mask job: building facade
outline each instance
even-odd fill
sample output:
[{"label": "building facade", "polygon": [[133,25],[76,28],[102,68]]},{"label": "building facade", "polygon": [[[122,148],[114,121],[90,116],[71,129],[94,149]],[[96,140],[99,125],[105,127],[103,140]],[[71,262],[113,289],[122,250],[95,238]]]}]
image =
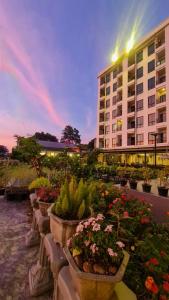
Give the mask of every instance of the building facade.
[{"label": "building facade", "polygon": [[130,163],[138,161],[139,156],[141,164],[146,158],[148,163],[153,163],[153,158],[155,138],[154,132],[156,135],[158,163],[163,163],[163,159],[168,161],[169,153],[169,19],[167,19],[141,41],[135,45],[133,49],[127,54],[123,52],[116,62],[101,72],[98,77],[98,97],[97,120],[97,148],[103,149],[106,152],[121,154],[121,160],[126,161]]}]

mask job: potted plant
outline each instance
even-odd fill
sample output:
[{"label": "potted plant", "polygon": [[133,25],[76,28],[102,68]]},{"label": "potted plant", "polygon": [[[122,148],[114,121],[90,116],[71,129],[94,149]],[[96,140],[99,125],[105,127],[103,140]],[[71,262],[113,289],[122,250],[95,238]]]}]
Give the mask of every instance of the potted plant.
[{"label": "potted plant", "polygon": [[61,187],[60,194],[57,200],[54,204],[49,210],[50,220],[50,224],[51,232],[55,241],[59,242],[63,247],[66,243],[67,239],[69,239],[75,231],[77,225],[81,219],[89,217],[91,212],[90,207],[91,199],[89,187],[85,182],[81,179],[78,184],[76,180],[73,176],[70,182],[66,181]]},{"label": "potted plant", "polygon": [[102,214],[98,214],[96,217],[92,217],[85,221],[81,222],[76,228],[76,232],[73,236],[67,243],[67,247],[64,248],[65,254],[69,263],[70,271],[75,286],[81,300],[91,300],[95,299],[100,300],[108,300],[112,299],[114,292],[114,287],[116,283],[121,281],[124,275],[129,259],[129,254],[124,249],[125,245],[122,241],[118,240],[116,233],[113,229],[113,225],[105,219]]},{"label": "potted plant", "polygon": [[[30,183],[29,188],[30,191],[35,193],[36,195],[35,199],[33,201],[33,206],[37,208],[39,207],[39,204],[37,200],[38,196],[38,193],[41,189],[41,197],[42,197],[46,198],[45,193],[44,195],[46,189],[46,194],[48,189],[49,190],[50,190],[52,186],[48,178],[44,177],[40,177],[35,179]],[[45,202],[44,200],[43,202]],[[43,203],[42,204],[43,206]]]},{"label": "potted plant", "polygon": [[144,183],[142,184],[143,192],[150,193],[151,191],[151,184],[150,184],[152,176],[152,170],[149,168],[143,168],[143,173]]},{"label": "potted plant", "polygon": [[129,180],[130,188],[136,190],[137,188],[137,180],[136,179],[137,177],[135,172],[134,171],[131,175],[130,179]]},{"label": "potted plant", "polygon": [[39,206],[39,208],[42,214],[42,216],[47,216],[47,211],[48,209],[58,196],[59,194],[59,189],[53,188],[47,188],[43,187],[39,189],[38,188],[37,195],[37,199]]},{"label": "potted plant", "polygon": [[167,170],[165,169],[163,169],[159,171],[158,175],[160,182],[160,183],[158,187],[158,192],[160,196],[162,196],[167,197],[168,195],[168,185]]}]

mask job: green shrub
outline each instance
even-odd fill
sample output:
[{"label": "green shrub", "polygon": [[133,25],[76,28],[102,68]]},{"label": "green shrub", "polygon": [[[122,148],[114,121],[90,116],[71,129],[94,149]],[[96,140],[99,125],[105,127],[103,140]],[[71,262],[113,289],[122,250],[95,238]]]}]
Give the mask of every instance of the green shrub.
[{"label": "green shrub", "polygon": [[43,177],[40,177],[32,181],[30,185],[29,186],[30,191],[32,189],[38,189],[43,187],[47,188],[51,188],[51,184],[49,180],[47,178]]}]

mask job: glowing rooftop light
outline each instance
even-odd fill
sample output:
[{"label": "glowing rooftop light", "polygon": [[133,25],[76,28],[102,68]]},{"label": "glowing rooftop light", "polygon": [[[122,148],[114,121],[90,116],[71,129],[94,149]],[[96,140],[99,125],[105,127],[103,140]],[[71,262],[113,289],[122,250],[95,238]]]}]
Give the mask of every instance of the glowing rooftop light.
[{"label": "glowing rooftop light", "polygon": [[114,64],[118,59],[118,55],[117,51],[115,52],[114,52],[111,59]]},{"label": "glowing rooftop light", "polygon": [[132,35],[131,37],[127,43],[126,48],[126,52],[129,53],[133,47],[134,45],[134,38]]}]

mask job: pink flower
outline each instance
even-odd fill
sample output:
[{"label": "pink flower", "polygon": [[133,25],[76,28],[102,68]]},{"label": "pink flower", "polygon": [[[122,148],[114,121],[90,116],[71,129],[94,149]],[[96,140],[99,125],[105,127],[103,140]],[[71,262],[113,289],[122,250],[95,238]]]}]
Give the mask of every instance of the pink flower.
[{"label": "pink flower", "polygon": [[129,215],[127,211],[123,212],[123,218],[129,218]]},{"label": "pink flower", "polygon": [[115,204],[121,199],[119,198],[115,198],[117,199],[113,200],[113,204]]},{"label": "pink flower", "polygon": [[116,244],[117,244],[119,248],[124,248],[125,246],[125,244],[123,242],[119,241],[117,241]]},{"label": "pink flower", "polygon": [[91,245],[90,248],[93,254],[95,254],[96,251],[98,251],[98,248],[95,243]]},{"label": "pink flower", "polygon": [[94,219],[96,218],[92,217],[90,218],[89,218],[87,222],[90,224],[91,223],[96,220]]},{"label": "pink flower", "polygon": [[82,224],[79,224],[76,228],[76,232],[79,233],[83,231],[84,227]]},{"label": "pink flower", "polygon": [[90,241],[89,240],[85,240],[84,243],[87,248],[90,244]]},{"label": "pink flower", "polygon": [[101,220],[101,222],[104,218],[103,213],[102,215],[101,213],[97,215],[96,219],[97,221]]},{"label": "pink flower", "polygon": [[112,257],[117,257],[119,255],[117,253],[112,250],[114,249],[108,248],[107,250],[109,255]]},{"label": "pink flower", "polygon": [[112,229],[113,225],[107,225],[107,227],[103,230],[106,232],[112,232]]},{"label": "pink flower", "polygon": [[83,225],[84,225],[84,228],[88,228],[86,227],[90,226],[90,222],[89,221],[85,221]]},{"label": "pink flower", "polygon": [[96,223],[95,223],[92,229],[94,231],[99,231],[100,229],[100,224]]}]

